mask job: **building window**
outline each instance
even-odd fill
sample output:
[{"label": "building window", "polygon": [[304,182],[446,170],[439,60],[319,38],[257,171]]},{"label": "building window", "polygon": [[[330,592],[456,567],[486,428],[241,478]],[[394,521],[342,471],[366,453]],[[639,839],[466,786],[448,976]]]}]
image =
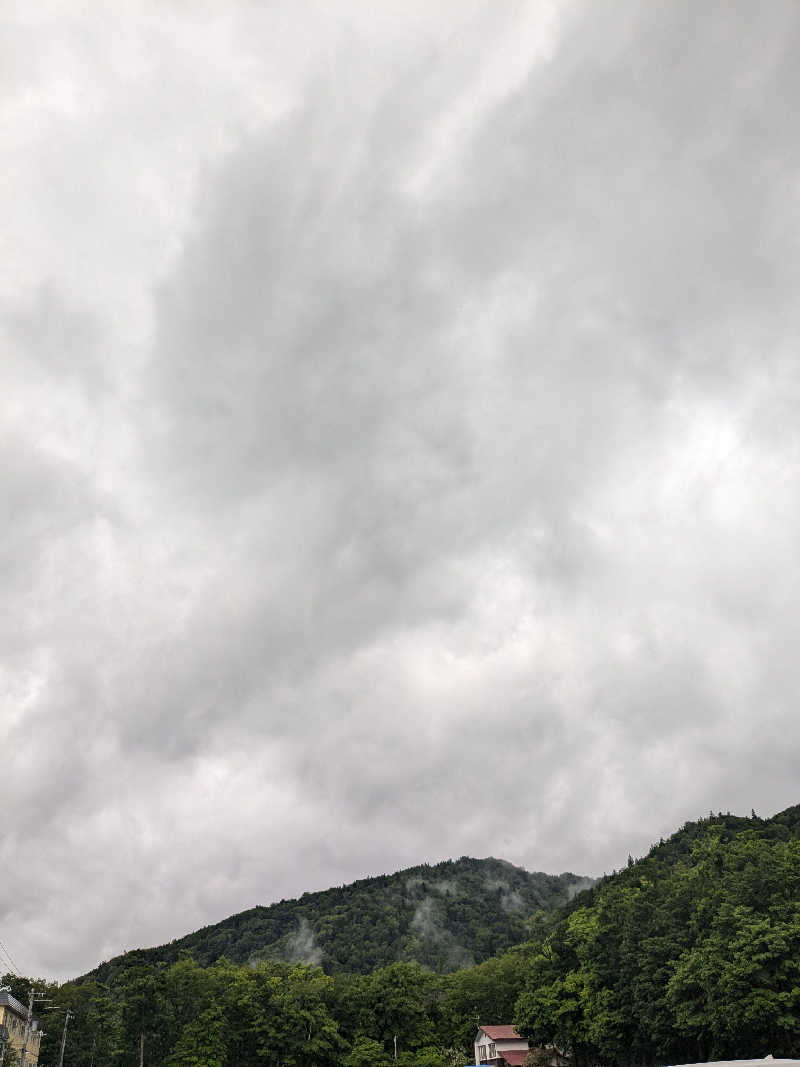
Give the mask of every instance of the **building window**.
[{"label": "building window", "polygon": [[496,1058],[496,1048],[495,1043],[489,1043],[488,1048],[488,1058],[492,1059]]}]

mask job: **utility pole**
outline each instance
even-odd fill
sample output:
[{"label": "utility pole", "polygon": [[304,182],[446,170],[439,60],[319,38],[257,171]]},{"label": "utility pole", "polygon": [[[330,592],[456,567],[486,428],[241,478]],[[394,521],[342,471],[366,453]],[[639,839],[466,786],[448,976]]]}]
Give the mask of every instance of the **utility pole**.
[{"label": "utility pole", "polygon": [[20,1055],[19,1067],[25,1067],[28,1043],[32,1028],[33,1009],[34,997],[42,998],[46,995],[43,993],[38,993],[31,989],[29,995],[29,999],[25,1027],[25,1034],[23,1044]]},{"label": "utility pole", "polygon": [[29,993],[29,999],[25,1027],[25,1034],[20,1057],[20,1067],[25,1067],[25,1062],[33,1012],[34,991],[32,988]]},{"label": "utility pole", "polygon": [[65,1013],[65,1019],[62,1034],[58,1062],[58,1067],[63,1067],[63,1062],[65,1047],[68,1023],[73,1016],[73,1014],[68,1008]]}]

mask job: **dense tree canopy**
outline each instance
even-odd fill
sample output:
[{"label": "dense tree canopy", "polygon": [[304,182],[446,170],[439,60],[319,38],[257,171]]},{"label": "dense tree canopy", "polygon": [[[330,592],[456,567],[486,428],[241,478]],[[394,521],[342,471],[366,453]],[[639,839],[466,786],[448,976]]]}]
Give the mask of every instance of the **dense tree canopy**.
[{"label": "dense tree canopy", "polygon": [[[501,953],[526,938],[526,918],[536,911],[552,912],[589,880],[574,874],[551,875],[526,871],[500,860],[463,858],[434,865],[425,865],[361,881],[246,911],[168,944],[138,953],[150,963],[174,963],[185,949],[199,962],[207,965],[223,957],[242,964],[265,960],[320,963],[327,973],[343,972],[364,974],[398,961],[415,961],[437,972],[450,972]],[[91,975],[102,982],[114,981],[116,973],[126,965],[124,955],[99,966]]]},{"label": "dense tree canopy", "polygon": [[154,959],[150,953],[128,953],[109,968],[107,982],[91,976],[59,987],[6,974],[1,981],[24,1003],[32,984],[49,998],[40,1064],[55,1065],[64,1009],[73,1011],[65,1067],[135,1067],[143,1040],[147,1067],[229,1067],[244,1063],[301,1067],[390,1067],[460,1067],[471,1060],[470,1047],[477,1025],[514,1020],[535,1046],[554,1045],[566,1063],[627,1067],[720,1058],[800,1055],[800,806],[769,820],[716,816],[688,825],[645,857],[576,896],[552,915],[531,908],[524,926],[527,940],[477,965],[443,974],[417,960],[395,960],[366,974],[268,958],[244,964],[224,959],[196,960],[186,948],[173,960]]},{"label": "dense tree canopy", "polygon": [[584,1063],[633,1064],[761,1056],[800,1055],[800,843],[796,808],[772,820],[742,820],[720,815],[691,825],[642,860],[599,884],[560,916],[530,962],[515,1018],[520,1028],[537,1044],[553,1043]]}]

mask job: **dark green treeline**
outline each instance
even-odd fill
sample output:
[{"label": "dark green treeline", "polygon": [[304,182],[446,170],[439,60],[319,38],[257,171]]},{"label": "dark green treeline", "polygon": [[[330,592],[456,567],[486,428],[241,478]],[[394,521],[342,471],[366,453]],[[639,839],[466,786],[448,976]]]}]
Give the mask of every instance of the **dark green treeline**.
[{"label": "dark green treeline", "polygon": [[[800,805],[768,820],[718,815],[690,824],[642,858],[582,893],[555,913],[529,916],[526,942],[476,966],[443,975],[412,961],[399,961],[366,974],[326,973],[319,967],[268,960],[242,965],[221,959],[204,967],[187,953],[173,962],[155,961],[138,952],[120,958],[109,983],[90,978],[46,990],[57,1003],[76,1012],[67,1044],[66,1067],[133,1067],[138,1061],[140,1034],[144,1034],[147,1067],[228,1067],[251,1064],[315,1067],[391,1065],[396,1034],[400,1067],[456,1067],[469,1061],[470,1045],[477,1023],[514,1021],[534,1044],[553,1044],[578,1066],[630,1067],[718,1058],[800,1056]],[[56,1064],[61,1015],[56,1014],[48,1024],[40,1061],[44,1067]],[[18,998],[26,999],[26,981],[5,976]]]},{"label": "dark green treeline", "polygon": [[[416,961],[436,972],[453,971],[502,953],[527,938],[526,918],[536,911],[553,912],[590,880],[571,873],[556,875],[527,871],[500,860],[463,857],[458,860],[414,867],[389,875],[383,875],[245,911],[165,945],[143,950],[142,957],[151,963],[174,963],[185,949],[201,964],[210,964],[223,957],[235,963],[252,963],[264,960],[318,962],[327,973],[367,973],[399,961]],[[126,958],[118,957],[100,965],[90,976],[111,984]]]},{"label": "dark green treeline", "polygon": [[800,809],[799,805],[768,820],[719,815],[685,827],[669,841],[653,848],[650,854],[580,896],[557,917],[535,953],[526,962],[525,990],[516,1006],[514,1021],[537,1043],[553,1043],[569,1050],[576,1063],[629,1065],[775,1056],[800,1057]]},{"label": "dark green treeline", "polygon": [[[460,1067],[469,1061],[467,1053],[479,1016],[509,1018],[519,992],[525,950],[519,950],[455,975],[438,975],[414,963],[396,963],[367,975],[326,975],[319,967],[266,961],[250,967],[223,960],[204,968],[188,956],[170,965],[153,965],[130,952],[111,990],[92,979],[57,987],[36,983],[50,998],[73,1011],[65,1059],[66,1067],[134,1067],[138,1062],[140,1037],[143,1033],[147,1067],[222,1067],[251,1064],[330,1067],[353,1067],[398,1064],[402,1067]],[[56,1063],[63,1013],[45,1016],[46,1033],[39,1062],[46,1067]],[[26,996],[27,981],[5,976],[19,999]],[[398,1036],[398,1061],[393,1060],[394,1035]]]}]

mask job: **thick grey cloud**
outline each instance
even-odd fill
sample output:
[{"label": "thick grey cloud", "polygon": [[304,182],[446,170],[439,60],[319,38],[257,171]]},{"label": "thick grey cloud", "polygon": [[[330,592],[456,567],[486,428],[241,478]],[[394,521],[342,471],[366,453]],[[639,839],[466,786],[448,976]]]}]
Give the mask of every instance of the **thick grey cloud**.
[{"label": "thick grey cloud", "polygon": [[707,809],[771,812],[796,801],[798,457],[798,134],[792,117],[800,20],[793,4],[586,4],[290,5],[128,5],[113,23],[67,3],[7,9],[1,114],[3,229],[12,252],[0,269],[2,581],[3,801],[10,816],[0,838],[0,936],[26,971],[67,977],[122,949],[167,939],[247,906],[426,860],[490,853],[538,869],[602,873]]}]

